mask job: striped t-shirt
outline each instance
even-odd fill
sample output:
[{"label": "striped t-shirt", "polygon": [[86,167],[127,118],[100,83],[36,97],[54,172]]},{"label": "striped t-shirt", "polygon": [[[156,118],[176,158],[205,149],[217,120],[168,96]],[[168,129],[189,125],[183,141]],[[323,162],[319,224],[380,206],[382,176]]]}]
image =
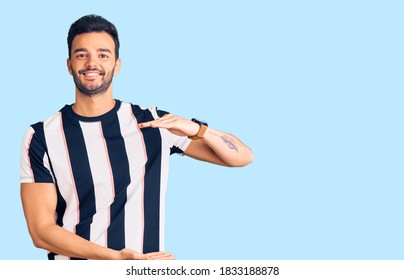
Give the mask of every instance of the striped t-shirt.
[{"label": "striped t-shirt", "polygon": [[[58,198],[55,220],[58,225],[86,239],[103,246],[118,250],[126,248],[142,253],[164,250],[164,234],[165,200],[170,155],[174,153],[183,153],[191,141],[186,137],[176,136],[165,129],[151,128],[138,129],[137,124],[155,119],[167,113],[154,107],[146,109],[117,100],[114,109],[98,117],[85,117],[75,114],[71,105],[67,105],[54,115],[29,127],[24,137],[21,156],[21,183],[56,183]],[[48,259],[68,259],[68,257],[49,252]]]}]

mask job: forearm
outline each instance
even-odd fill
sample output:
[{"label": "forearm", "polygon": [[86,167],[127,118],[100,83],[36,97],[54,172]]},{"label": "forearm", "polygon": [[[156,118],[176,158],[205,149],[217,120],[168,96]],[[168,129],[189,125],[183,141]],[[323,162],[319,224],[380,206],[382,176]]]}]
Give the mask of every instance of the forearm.
[{"label": "forearm", "polygon": [[[184,153],[184,154],[197,159],[217,164],[228,166],[244,166],[253,161],[253,154],[252,150],[240,141],[236,136],[208,127],[203,136],[204,137],[197,140],[193,140]],[[152,127],[155,128],[164,128],[179,136],[195,136],[200,128],[198,124],[190,120],[178,117],[170,114],[167,114],[160,118],[152,121],[142,123],[138,124],[140,128]]]},{"label": "forearm", "polygon": [[242,143],[240,139],[235,136],[231,134],[220,131],[209,127],[206,132],[203,138],[195,141],[203,141],[216,155],[219,159],[225,163],[225,165],[235,167],[240,166],[244,166],[252,162],[254,157],[252,150],[243,143]]},{"label": "forearm", "polygon": [[121,250],[115,250],[101,246],[95,243],[89,241],[55,224],[54,215],[57,202],[56,186],[52,183],[21,183],[21,197],[29,232],[35,246],[57,254],[76,258],[91,259],[106,259],[111,260],[115,259],[146,260],[170,260],[175,258],[171,253],[160,252],[140,253],[133,250],[125,248]]},{"label": "forearm", "polygon": [[37,233],[31,233],[35,246],[57,254],[76,258],[91,259],[120,259],[120,253],[118,251],[104,247],[89,241],[55,224],[50,224],[48,225],[44,225],[35,231]]}]

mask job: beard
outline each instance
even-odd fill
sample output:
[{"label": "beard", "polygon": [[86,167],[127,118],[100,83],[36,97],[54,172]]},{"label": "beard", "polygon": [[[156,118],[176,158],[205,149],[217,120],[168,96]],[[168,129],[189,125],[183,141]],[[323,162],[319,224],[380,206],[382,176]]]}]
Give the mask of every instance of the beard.
[{"label": "beard", "polygon": [[89,97],[96,96],[94,95],[105,93],[110,86],[112,82],[114,74],[115,66],[112,71],[108,73],[101,71],[100,72],[102,75],[102,83],[97,85],[87,86],[80,80],[79,75],[83,72],[87,71],[96,70],[98,69],[94,69],[88,68],[87,69],[78,71],[78,75],[72,68],[72,73],[74,82],[76,87],[79,91],[82,94]]}]

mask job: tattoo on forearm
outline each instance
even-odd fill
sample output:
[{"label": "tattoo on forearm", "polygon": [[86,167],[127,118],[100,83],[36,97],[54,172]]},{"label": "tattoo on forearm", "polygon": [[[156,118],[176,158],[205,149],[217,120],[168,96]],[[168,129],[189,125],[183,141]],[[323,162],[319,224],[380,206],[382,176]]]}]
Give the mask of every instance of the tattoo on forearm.
[{"label": "tattoo on forearm", "polygon": [[232,139],[228,137],[224,136],[221,136],[221,138],[224,142],[225,143],[226,143],[229,148],[235,150],[238,154],[238,149],[236,145]]},{"label": "tattoo on forearm", "polygon": [[210,132],[211,134],[221,138],[226,145],[227,143],[228,148],[234,150],[238,153],[238,148],[235,142],[234,141],[234,140],[227,136],[221,136],[212,132]]}]

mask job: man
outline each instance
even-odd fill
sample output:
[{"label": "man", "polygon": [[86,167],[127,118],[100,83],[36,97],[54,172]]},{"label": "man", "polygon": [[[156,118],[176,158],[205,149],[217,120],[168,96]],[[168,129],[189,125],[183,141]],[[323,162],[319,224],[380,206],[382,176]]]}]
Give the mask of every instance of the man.
[{"label": "man", "polygon": [[245,166],[253,160],[253,152],[235,136],[213,129],[201,121],[184,119],[153,107],[147,109],[112,98],[112,79],[120,70],[118,33],[114,25],[100,16],[90,15],[81,18],[71,25],[68,35],[69,56],[67,66],[76,86],[75,103],[64,107],[57,113],[43,121],[30,126],[25,135],[21,156],[21,197],[29,232],[35,246],[48,250],[48,259],[174,259],[173,255],[164,251],[164,201],[168,172],[168,158],[170,154],[180,153],[196,159],[225,166]]}]

